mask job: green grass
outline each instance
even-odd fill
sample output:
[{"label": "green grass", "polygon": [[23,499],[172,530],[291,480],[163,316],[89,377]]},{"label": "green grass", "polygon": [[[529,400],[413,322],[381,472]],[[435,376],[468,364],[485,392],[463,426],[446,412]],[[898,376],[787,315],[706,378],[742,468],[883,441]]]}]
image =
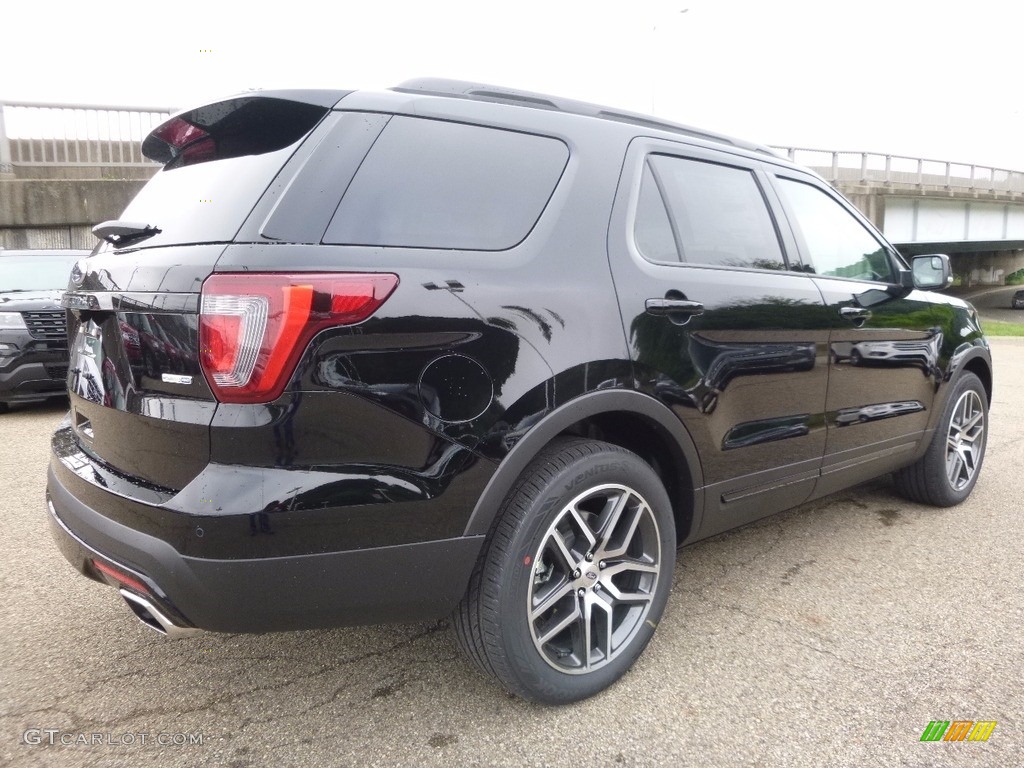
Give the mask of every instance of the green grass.
[{"label": "green grass", "polygon": [[1024,336],[1024,323],[1016,323],[982,319],[982,326],[987,336]]}]

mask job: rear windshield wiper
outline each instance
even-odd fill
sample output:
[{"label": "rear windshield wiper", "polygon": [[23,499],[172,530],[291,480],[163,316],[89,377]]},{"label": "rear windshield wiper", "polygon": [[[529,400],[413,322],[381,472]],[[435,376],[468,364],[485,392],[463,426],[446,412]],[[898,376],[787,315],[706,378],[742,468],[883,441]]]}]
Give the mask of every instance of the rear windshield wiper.
[{"label": "rear windshield wiper", "polygon": [[97,225],[92,230],[94,235],[117,247],[121,247],[151,237],[163,231],[154,225],[116,220],[110,220]]}]

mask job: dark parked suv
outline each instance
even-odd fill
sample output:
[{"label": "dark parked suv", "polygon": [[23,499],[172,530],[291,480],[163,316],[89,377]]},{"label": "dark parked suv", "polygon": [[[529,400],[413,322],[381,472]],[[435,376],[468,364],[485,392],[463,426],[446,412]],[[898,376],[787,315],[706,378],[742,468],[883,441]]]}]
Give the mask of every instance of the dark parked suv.
[{"label": "dark parked suv", "polygon": [[552,703],[593,695],[623,675],[651,638],[669,596],[677,547],[889,472],[908,498],[937,505],[956,505],[972,492],[984,455],[992,380],[990,352],[973,309],[963,301],[924,291],[948,284],[948,258],[923,255],[908,264],[852,207],[816,176],[755,145],[594,105],[468,83],[419,79],[386,92],[299,91],[251,93],[177,114],[148,135],[143,151],[165,165],[117,220],[95,228],[106,243],[75,273],[66,298],[72,351],[69,416],[55,433],[47,496],[56,538],[68,559],[86,575],[117,588],[140,620],[172,636],[198,631],[252,632],[449,616],[467,656],[518,695]]},{"label": "dark parked suv", "polygon": [[7,412],[10,403],[33,402],[65,394],[68,362],[68,350],[64,308],[59,303],[74,264],[90,252],[75,250],[0,250],[0,413]]}]

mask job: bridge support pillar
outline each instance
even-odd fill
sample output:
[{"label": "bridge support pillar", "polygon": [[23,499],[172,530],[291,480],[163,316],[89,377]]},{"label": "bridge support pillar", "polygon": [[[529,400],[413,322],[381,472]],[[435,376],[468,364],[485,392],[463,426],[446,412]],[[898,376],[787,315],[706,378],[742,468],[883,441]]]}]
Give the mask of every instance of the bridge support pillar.
[{"label": "bridge support pillar", "polygon": [[963,287],[986,285],[1004,285],[1008,276],[1024,269],[1024,250],[998,251],[974,253],[950,253],[953,270]]}]

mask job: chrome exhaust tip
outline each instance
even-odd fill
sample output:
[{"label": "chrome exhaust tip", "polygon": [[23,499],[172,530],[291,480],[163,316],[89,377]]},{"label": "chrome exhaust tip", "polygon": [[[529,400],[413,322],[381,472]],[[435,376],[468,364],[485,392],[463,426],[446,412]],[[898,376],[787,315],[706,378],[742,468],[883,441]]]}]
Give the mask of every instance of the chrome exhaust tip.
[{"label": "chrome exhaust tip", "polygon": [[118,590],[130,609],[142,623],[154,630],[172,639],[182,638],[196,635],[204,631],[193,627],[184,627],[176,625],[148,600],[141,596],[124,589]]}]

